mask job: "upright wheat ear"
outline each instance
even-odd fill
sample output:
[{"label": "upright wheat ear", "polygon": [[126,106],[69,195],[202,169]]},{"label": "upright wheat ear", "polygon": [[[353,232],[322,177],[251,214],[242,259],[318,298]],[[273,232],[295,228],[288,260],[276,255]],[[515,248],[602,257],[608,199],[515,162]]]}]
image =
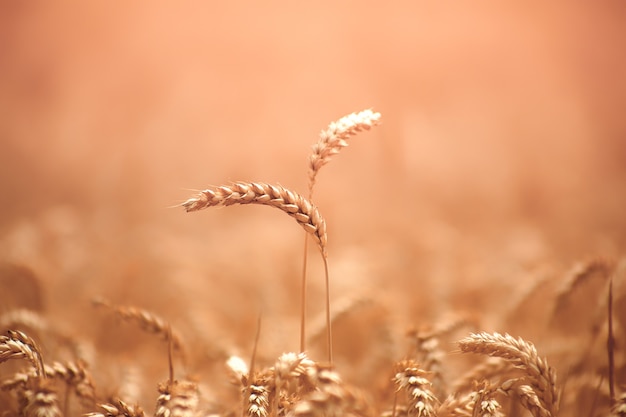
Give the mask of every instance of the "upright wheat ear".
[{"label": "upright wheat ear", "polygon": [[[373,126],[379,124],[381,115],[368,109],[357,113],[353,113],[343,117],[335,122],[331,122],[327,129],[321,131],[318,142],[313,147],[313,152],[309,157],[309,169],[308,173],[309,181],[308,186],[309,194],[308,198],[312,201],[314,186],[316,182],[316,177],[321,167],[328,163],[333,155],[337,154],[344,147],[348,146],[347,139],[359,132],[364,130],[368,130]],[[302,278],[301,289],[301,317],[300,340],[300,351],[305,352],[305,343],[306,287],[306,283],[308,248],[308,241],[306,233],[304,236]],[[326,284],[327,319],[330,317],[329,307],[330,303],[329,284],[327,275]],[[326,322],[329,327],[329,338],[331,333],[330,328],[330,318]]]},{"label": "upright wheat ear", "polygon": [[331,160],[332,156],[340,152],[341,149],[348,146],[347,139],[364,130],[369,130],[372,126],[379,125],[381,114],[368,109],[357,113],[353,113],[343,117],[337,121],[330,123],[327,129],[323,130],[320,134],[319,140],[313,147],[313,152],[309,158],[309,198],[312,198],[313,190],[316,180],[317,174],[321,168]]}]

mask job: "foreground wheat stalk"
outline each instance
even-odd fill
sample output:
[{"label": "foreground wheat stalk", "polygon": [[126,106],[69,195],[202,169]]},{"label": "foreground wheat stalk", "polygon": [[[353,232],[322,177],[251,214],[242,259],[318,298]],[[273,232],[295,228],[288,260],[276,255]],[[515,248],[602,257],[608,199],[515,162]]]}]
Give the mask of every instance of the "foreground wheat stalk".
[{"label": "foreground wheat stalk", "polygon": [[318,209],[308,200],[296,193],[281,186],[264,183],[247,183],[239,182],[229,186],[222,186],[212,189],[201,191],[199,195],[186,201],[182,205],[187,212],[196,211],[210,207],[253,204],[264,205],[277,208],[296,220],[317,242],[324,262],[326,291],[327,345],[329,360],[332,364],[332,341],[330,311],[329,284],[329,276],[327,260],[327,241],[326,224]]}]

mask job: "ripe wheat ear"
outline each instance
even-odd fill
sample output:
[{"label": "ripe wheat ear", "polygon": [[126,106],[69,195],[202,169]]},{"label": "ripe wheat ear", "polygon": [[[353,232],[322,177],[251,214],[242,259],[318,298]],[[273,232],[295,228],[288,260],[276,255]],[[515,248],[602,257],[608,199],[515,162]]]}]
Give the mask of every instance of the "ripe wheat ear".
[{"label": "ripe wheat ear", "polygon": [[311,234],[317,242],[323,257],[327,257],[326,245],[327,243],[326,224],[319,211],[311,202],[295,192],[280,186],[263,183],[247,183],[239,182],[229,186],[221,186],[214,189],[203,190],[195,197],[189,199],[181,204],[187,212],[196,211],[209,207],[252,204],[264,205],[274,207],[286,213],[297,221],[307,233]]}]

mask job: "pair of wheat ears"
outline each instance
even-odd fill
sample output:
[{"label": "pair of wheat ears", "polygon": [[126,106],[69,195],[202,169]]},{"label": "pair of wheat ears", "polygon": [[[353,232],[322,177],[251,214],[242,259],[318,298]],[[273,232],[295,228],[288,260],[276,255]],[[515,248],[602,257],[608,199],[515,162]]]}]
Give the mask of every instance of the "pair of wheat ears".
[{"label": "pair of wheat ears", "polygon": [[321,132],[318,142],[313,146],[313,151],[308,160],[308,198],[281,186],[257,182],[250,183],[242,182],[205,190],[182,204],[187,212],[196,211],[210,207],[250,204],[264,205],[277,208],[295,219],[305,229],[301,295],[300,352],[305,352],[305,321],[307,261],[308,245],[308,235],[312,236],[319,248],[324,264],[325,277],[327,344],[328,360],[332,365],[332,339],[330,305],[330,289],[328,263],[326,223],[319,210],[312,202],[313,193],[319,171],[325,165],[348,144],[347,140],[361,131],[368,130],[380,123],[381,114],[368,109],[348,115],[331,124]]},{"label": "pair of wheat ears", "polygon": [[[189,212],[211,207],[239,204],[257,204],[275,207],[293,217],[305,230],[302,291],[300,354],[288,353],[281,356],[273,367],[255,371],[253,355],[249,368],[242,360],[232,357],[227,363],[232,372],[240,380],[244,394],[243,415],[250,417],[288,416],[301,417],[352,415],[369,415],[367,404],[356,391],[342,382],[332,365],[332,345],[326,224],[318,209],[311,201],[318,171],[347,144],[347,139],[361,131],[369,129],[380,122],[380,114],[367,110],[346,116],[322,131],[309,159],[309,183],[308,198],[280,186],[261,183],[237,183],[203,191],[181,205]],[[413,360],[398,361],[393,380],[396,390],[392,411],[382,415],[415,417],[446,416],[502,416],[496,394],[515,398],[536,417],[552,417],[557,414],[560,394],[557,388],[555,371],[540,357],[532,344],[507,335],[481,333],[473,334],[459,342],[461,352],[476,353],[501,358],[514,368],[521,371],[521,375],[510,370],[503,373],[512,377],[494,386],[487,382],[469,389],[471,393],[466,396],[451,396],[440,402],[429,378],[436,374],[426,360],[426,370]],[[32,338],[19,331],[9,331],[8,336],[0,336],[0,363],[10,359],[27,359],[33,367],[33,374],[18,374],[0,385],[1,390],[15,390],[19,395],[20,409],[24,416],[61,416],[52,380],[60,379],[73,388],[77,397],[89,405],[96,401],[94,384],[83,365],[56,363],[51,367],[44,363],[40,349]],[[168,341],[170,375],[167,382],[160,385],[155,417],[197,416],[199,397],[197,384],[190,381],[173,379],[172,351],[176,349],[184,360],[183,343],[167,322],[142,310],[120,307],[101,300],[95,304],[111,309],[123,319],[137,321],[142,328],[164,336]],[[325,267],[328,364],[320,364],[308,359],[305,353],[306,255],[309,234],[317,242]],[[88,414],[95,417],[116,416],[139,417],[145,415],[141,409],[118,399],[106,404],[99,404],[103,411]],[[470,381],[488,381],[494,370],[479,368],[464,379]],[[415,337],[423,351],[433,350],[429,343],[439,335],[435,334],[430,337]],[[406,396],[404,409],[396,404],[400,392]],[[469,388],[465,384],[455,388],[456,393],[466,392]],[[494,372],[502,371],[501,366]]]}]

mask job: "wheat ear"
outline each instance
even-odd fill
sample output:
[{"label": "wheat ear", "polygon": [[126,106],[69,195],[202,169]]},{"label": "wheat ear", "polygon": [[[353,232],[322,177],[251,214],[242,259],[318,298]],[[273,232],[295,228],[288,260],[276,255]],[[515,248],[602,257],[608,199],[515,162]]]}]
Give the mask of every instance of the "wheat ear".
[{"label": "wheat ear", "polygon": [[195,417],[199,415],[198,408],[200,396],[198,386],[196,383],[189,381],[170,381],[159,386],[159,395],[156,406],[155,417],[168,417],[172,416],[183,417]]},{"label": "wheat ear", "polygon": [[214,189],[208,189],[200,192],[196,197],[188,199],[182,205],[187,212],[197,211],[209,207],[252,204],[264,205],[274,207],[286,213],[293,218],[310,234],[314,237],[324,258],[327,256],[326,247],[327,242],[326,225],[318,209],[308,200],[296,193],[281,186],[264,183],[247,183],[239,182],[229,186],[221,186]]},{"label": "wheat ear", "polygon": [[20,331],[9,330],[6,336],[0,336],[0,363],[4,362],[11,359],[26,359],[32,364],[36,371],[38,377],[45,378],[44,368],[44,364],[40,349],[34,340],[24,333]]},{"label": "wheat ear", "polygon": [[170,324],[160,317],[153,313],[137,307],[129,306],[121,306],[115,305],[107,300],[101,298],[97,298],[92,301],[95,307],[105,308],[111,311],[118,317],[125,321],[137,323],[141,329],[149,333],[155,334],[167,341],[171,340],[174,348],[184,356],[184,344],[180,335],[173,330],[170,330]]},{"label": "wheat ear", "polygon": [[18,394],[18,399],[20,410],[20,415],[24,417],[62,417],[63,414],[60,408],[57,393],[53,390],[49,380],[43,379],[37,379],[32,381],[32,386]]},{"label": "wheat ear", "polygon": [[[308,188],[309,193],[308,198],[312,200],[314,186],[316,182],[316,177],[321,167],[328,163],[333,155],[337,154],[344,147],[348,146],[347,139],[359,132],[363,130],[368,130],[373,126],[379,123],[381,115],[368,109],[357,113],[353,113],[343,117],[335,122],[331,122],[327,129],[321,131],[318,142],[313,146],[313,151],[309,158],[309,166],[308,175],[309,179]],[[301,286],[301,316],[300,339],[300,351],[305,352],[305,345],[306,283],[308,248],[308,241],[306,233],[304,236],[303,253],[302,281]],[[329,296],[327,287],[327,298]]]},{"label": "wheat ear", "polygon": [[431,390],[432,383],[426,377],[427,372],[421,369],[414,360],[406,360],[398,363],[396,366],[398,370],[394,378],[395,383],[398,391],[405,391],[407,399],[407,415],[410,417],[414,416],[419,417],[427,417],[436,415],[436,407],[439,402]]},{"label": "wheat ear", "polygon": [[309,158],[309,196],[312,197],[313,190],[316,180],[317,174],[321,168],[331,160],[332,156],[340,152],[341,149],[348,146],[347,139],[361,131],[368,130],[373,126],[380,123],[381,114],[368,109],[360,112],[350,114],[341,118],[337,121],[330,123],[326,130],[321,130],[318,141],[313,147],[313,152]]},{"label": "wheat ear", "polygon": [[332,364],[332,339],[330,319],[329,276],[327,258],[327,241],[326,224],[318,209],[308,200],[297,193],[280,186],[263,183],[247,183],[239,182],[229,186],[222,186],[212,189],[205,190],[195,197],[187,200],[182,205],[187,212],[196,211],[210,207],[227,206],[238,204],[258,204],[277,208],[295,219],[317,242],[324,262],[327,299],[326,300],[327,332],[327,346],[329,360]]},{"label": "wheat ear", "polygon": [[[484,333],[472,334],[458,342],[462,352],[469,352],[504,358],[511,361],[513,365],[525,371],[541,405],[546,411],[548,415],[555,416],[558,408],[558,395],[555,370],[548,365],[545,359],[539,357],[534,345],[520,338],[516,339],[507,334],[503,335],[496,333]],[[529,398],[526,388],[519,388],[524,395],[525,400]]]}]

